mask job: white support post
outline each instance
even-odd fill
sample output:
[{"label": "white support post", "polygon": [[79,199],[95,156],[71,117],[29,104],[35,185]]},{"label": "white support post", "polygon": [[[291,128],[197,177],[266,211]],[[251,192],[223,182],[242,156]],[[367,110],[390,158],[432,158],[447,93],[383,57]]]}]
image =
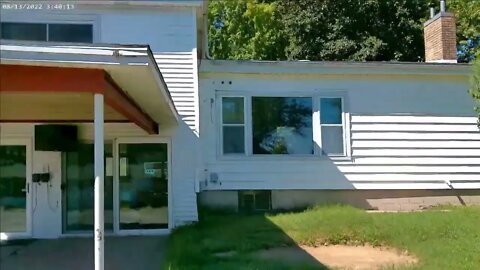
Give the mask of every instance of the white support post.
[{"label": "white support post", "polygon": [[95,175],[94,190],[94,244],[95,270],[104,270],[104,98],[103,94],[95,94],[94,97],[94,171]]}]

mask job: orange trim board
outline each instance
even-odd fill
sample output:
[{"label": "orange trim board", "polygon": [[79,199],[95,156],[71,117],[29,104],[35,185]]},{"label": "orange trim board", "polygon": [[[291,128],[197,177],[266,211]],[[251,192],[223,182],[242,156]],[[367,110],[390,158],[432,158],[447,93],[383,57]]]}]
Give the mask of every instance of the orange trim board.
[{"label": "orange trim board", "polygon": [[158,134],[158,125],[149,115],[143,112],[140,106],[122,90],[104,69],[62,67],[38,66],[18,65],[0,64],[0,92],[68,92],[99,93],[104,95],[105,102],[132,122],[136,124],[150,134]]},{"label": "orange trim board", "polygon": [[[47,120],[35,119],[24,119],[16,120],[4,119],[0,119],[0,123],[52,123],[56,124],[65,123],[93,123],[93,120],[91,119],[66,120],[58,119]],[[108,123],[131,123],[130,121],[126,120],[106,120],[103,122]]]},{"label": "orange trim board", "polygon": [[68,67],[30,66],[24,65],[16,65],[0,64],[0,91],[3,92],[97,92],[102,92],[104,71],[105,70],[99,69],[74,68]]}]

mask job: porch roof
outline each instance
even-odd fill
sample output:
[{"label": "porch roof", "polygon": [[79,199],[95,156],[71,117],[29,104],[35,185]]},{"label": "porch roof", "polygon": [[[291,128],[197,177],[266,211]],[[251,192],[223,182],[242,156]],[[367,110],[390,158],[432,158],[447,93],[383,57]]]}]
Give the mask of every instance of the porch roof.
[{"label": "porch roof", "polygon": [[[51,121],[60,122],[84,122],[93,121],[93,93],[102,93],[105,97],[105,121],[110,122],[133,122],[150,134],[158,133],[158,127],[166,127],[177,123],[179,117],[161,73],[148,46],[142,45],[77,44],[16,42],[0,45],[0,90],[2,110],[0,116],[0,122],[47,122]],[[44,109],[35,108],[36,105]]]}]

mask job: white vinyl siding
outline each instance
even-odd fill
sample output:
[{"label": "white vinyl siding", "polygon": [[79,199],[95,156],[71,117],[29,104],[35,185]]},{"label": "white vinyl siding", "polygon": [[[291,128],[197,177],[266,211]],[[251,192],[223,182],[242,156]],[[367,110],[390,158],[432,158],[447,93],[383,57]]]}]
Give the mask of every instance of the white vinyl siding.
[{"label": "white vinyl siding", "polygon": [[197,90],[197,86],[196,81],[198,77],[195,71],[196,57],[192,52],[172,52],[168,53],[155,53],[154,56],[170,92],[171,96],[176,108],[182,119],[187,125],[193,129],[196,129],[196,116],[197,112],[196,108]]},{"label": "white vinyl siding", "polygon": [[[220,189],[262,189],[266,188],[289,189],[448,189],[447,180],[456,188],[478,188],[480,184],[480,136],[475,117],[464,117],[398,116],[351,115],[351,141],[352,155],[350,159],[337,158],[333,157],[329,158],[307,159],[290,161],[258,160],[248,163],[248,171],[239,170],[238,166],[231,162],[212,164],[211,171],[221,171],[218,179],[227,179]],[[419,123],[445,128],[432,131],[423,131],[416,128]],[[391,126],[397,126],[399,130],[411,130],[406,132],[396,132]],[[375,128],[377,124],[389,127],[383,130]],[[377,131],[370,131],[366,126],[371,127]]]},{"label": "white vinyl siding", "polygon": [[442,117],[420,116],[396,116],[352,115],[352,156],[354,160],[354,164],[339,164],[339,168],[353,182],[363,183],[364,181],[427,182],[451,181],[453,184],[480,180],[480,133],[477,126],[475,117]]}]

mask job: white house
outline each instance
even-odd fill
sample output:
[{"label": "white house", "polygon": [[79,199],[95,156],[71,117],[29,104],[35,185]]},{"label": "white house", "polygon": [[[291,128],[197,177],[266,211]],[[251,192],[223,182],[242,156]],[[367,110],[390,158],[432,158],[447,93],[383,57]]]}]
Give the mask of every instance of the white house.
[{"label": "white house", "polygon": [[[197,221],[197,201],[208,206],[242,209],[276,209],[302,207],[319,202],[343,202],[366,208],[393,209],[411,209],[442,203],[480,203],[480,138],[472,99],[468,93],[469,65],[455,63],[455,37],[442,34],[455,27],[452,15],[441,11],[425,25],[427,63],[284,62],[211,60],[206,57],[206,4],[202,1],[74,1],[70,4],[24,4],[20,1],[1,2],[0,89],[0,229],[2,238],[53,238],[91,233],[94,227],[94,205],[104,208],[105,233],[117,235],[162,233],[181,225]],[[94,190],[94,183],[100,183],[103,176],[104,185]]]}]

